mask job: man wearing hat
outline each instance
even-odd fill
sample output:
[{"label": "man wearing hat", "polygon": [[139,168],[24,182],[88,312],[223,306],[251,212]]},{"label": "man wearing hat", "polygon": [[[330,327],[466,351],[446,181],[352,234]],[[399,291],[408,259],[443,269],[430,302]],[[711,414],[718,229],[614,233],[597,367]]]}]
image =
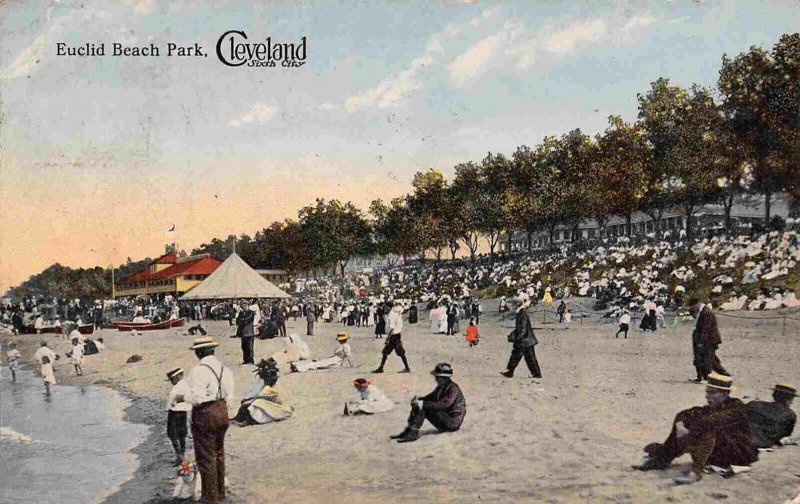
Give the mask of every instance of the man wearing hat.
[{"label": "man wearing hat", "polygon": [[271,423],[284,420],[291,417],[293,413],[293,407],[287,401],[280,390],[275,388],[278,378],[278,370],[274,361],[271,363],[262,359],[254,372],[258,375],[263,386],[257,390],[251,390],[242,401],[238,412],[233,421],[240,426]]},{"label": "man wearing hat", "polygon": [[382,359],[378,368],[373,371],[373,373],[383,373],[384,366],[389,355],[394,351],[401,359],[404,365],[404,369],[399,372],[404,373],[409,373],[411,372],[401,340],[401,335],[403,328],[402,311],[402,307],[394,305],[391,301],[386,304],[391,308],[388,318],[388,336],[382,352]]},{"label": "man wearing hat", "polygon": [[772,390],[773,402],[759,401],[752,401],[747,404],[747,411],[750,421],[753,443],[756,448],[766,448],[786,444],[794,429],[796,421],[796,415],[791,409],[791,405],[797,394],[796,388],[786,384],[777,384]]},{"label": "man wearing hat", "polygon": [[199,365],[190,370],[187,380],[187,391],[185,395],[176,397],[176,402],[186,401],[192,405],[191,429],[194,441],[194,450],[202,480],[202,499],[206,502],[222,502],[225,498],[224,478],[225,474],[224,439],[229,425],[227,402],[232,398],[234,391],[233,373],[214,356],[214,351],[218,344],[211,336],[194,339],[194,344],[191,348],[199,360]]},{"label": "man wearing hat", "polygon": [[439,363],[431,373],[435,378],[437,386],[431,393],[423,397],[414,396],[411,401],[411,412],[409,416],[407,426],[403,432],[391,437],[401,443],[412,442],[419,439],[419,430],[426,419],[440,432],[454,432],[460,428],[466,413],[465,399],[458,385],[452,381],[453,371],[451,365],[447,363]]},{"label": "man wearing hat", "polygon": [[542,376],[538,361],[536,357],[534,346],[538,344],[538,340],[533,331],[527,309],[530,305],[530,298],[523,294],[518,298],[520,305],[516,312],[515,321],[515,329],[508,336],[508,341],[514,344],[512,350],[507,366],[507,370],[500,373],[505,377],[510,378],[514,376],[514,372],[521,359],[524,358],[531,374],[535,378],[541,378]]},{"label": "man wearing hat", "polygon": [[747,413],[747,408],[741,400],[730,397],[730,392],[734,389],[731,377],[711,372],[705,383],[707,406],[690,408],[681,412],[675,417],[671,433],[664,443],[651,443],[643,449],[648,455],[647,461],[632,468],[644,471],[666,469],[674,459],[686,453],[692,456],[692,473],[676,478],[676,483],[683,484],[699,481],[707,464],[727,469],[732,465],[748,466],[758,459],[758,450],[752,445],[750,424]]},{"label": "man wearing hat", "polygon": [[254,329],[255,311],[244,306],[239,313],[236,320],[237,328],[236,338],[241,338],[242,360],[242,364],[254,364],[254,337],[255,339]]},{"label": "man wearing hat", "polygon": [[174,465],[177,466],[184,460],[185,452],[185,440],[188,434],[187,427],[187,413],[191,411],[191,404],[184,401],[178,403],[175,399],[179,396],[184,396],[188,395],[187,383],[183,379],[185,371],[181,368],[176,368],[167,373],[167,380],[173,384],[168,396],[167,410],[168,414],[167,419],[167,434],[174,449],[176,456]]},{"label": "man wearing hat", "polygon": [[698,383],[708,378],[710,372],[714,371],[718,374],[726,375],[730,374],[722,366],[720,361],[715,352],[721,344],[721,340],[716,318],[709,305],[700,302],[699,298],[692,298],[689,302],[693,315],[697,318],[692,337],[694,359],[693,363],[696,369],[697,377],[694,381]]}]

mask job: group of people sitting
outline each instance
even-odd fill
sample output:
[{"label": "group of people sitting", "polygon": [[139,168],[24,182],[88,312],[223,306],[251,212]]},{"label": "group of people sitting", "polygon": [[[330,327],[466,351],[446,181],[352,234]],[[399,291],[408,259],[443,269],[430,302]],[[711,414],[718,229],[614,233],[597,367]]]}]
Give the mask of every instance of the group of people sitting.
[{"label": "group of people sitting", "polygon": [[670,434],[663,443],[650,443],[644,449],[646,460],[632,468],[644,471],[665,469],[669,467],[673,460],[684,454],[690,454],[692,459],[692,471],[674,478],[676,483],[689,484],[700,480],[704,472],[721,474],[725,477],[749,470],[749,466],[758,460],[759,449],[769,450],[773,447],[797,443],[791,436],[796,422],[796,415],[791,409],[792,400],[797,396],[796,387],[780,383],[772,389],[773,402],[753,401],[746,404],[730,395],[735,388],[731,377],[712,372],[705,381],[707,406],[688,408],[678,413],[673,422]]}]

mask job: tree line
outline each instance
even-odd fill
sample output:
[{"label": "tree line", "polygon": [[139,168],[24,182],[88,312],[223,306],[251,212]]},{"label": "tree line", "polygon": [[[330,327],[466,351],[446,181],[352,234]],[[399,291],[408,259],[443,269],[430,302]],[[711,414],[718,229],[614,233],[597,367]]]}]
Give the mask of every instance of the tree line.
[{"label": "tree line", "polygon": [[[660,77],[638,96],[638,116],[630,123],[611,115],[606,130],[593,136],[576,129],[560,136],[547,136],[536,147],[521,146],[510,156],[490,152],[479,162],[459,163],[450,182],[435,168],[414,174],[411,193],[388,201],[374,200],[365,211],[348,202],[319,199],[298,211],[297,217],[274,222],[255,234],[215,238],[193,250],[192,254],[209,253],[221,261],[231,254],[234,240],[237,253],[253,267],[285,269],[292,273],[344,271],[349,260],[362,256],[408,257],[431,254],[440,259],[447,253],[453,259],[463,246],[473,258],[483,237],[493,255],[502,232],[514,229],[527,233],[529,249],[533,233],[548,232],[551,244],[558,224],[577,230],[582,220],[595,219],[601,234],[612,216],[624,217],[630,234],[632,216],[641,210],[650,216],[660,231],[662,214],[675,208],[686,217],[688,237],[693,236],[693,217],[705,204],[716,203],[724,208],[726,229],[731,227],[731,210],[738,195],[753,194],[765,198],[765,219],[770,219],[772,199],[780,192],[800,201],[800,33],[783,35],[770,50],[755,47],[732,58],[723,55],[716,89],[695,85],[685,88]],[[88,281],[86,292],[96,292],[97,282]],[[75,292],[65,287],[57,290]]]}]

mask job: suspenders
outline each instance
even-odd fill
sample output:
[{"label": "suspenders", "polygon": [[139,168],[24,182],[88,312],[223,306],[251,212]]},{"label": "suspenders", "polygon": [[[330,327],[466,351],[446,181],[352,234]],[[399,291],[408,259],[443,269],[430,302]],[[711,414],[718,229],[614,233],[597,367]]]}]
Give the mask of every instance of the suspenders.
[{"label": "suspenders", "polygon": [[200,365],[205,367],[209,369],[217,380],[218,384],[217,401],[223,399],[222,388],[222,376],[224,372],[224,368],[221,368],[219,375],[215,372],[213,368],[207,364],[202,363]]}]

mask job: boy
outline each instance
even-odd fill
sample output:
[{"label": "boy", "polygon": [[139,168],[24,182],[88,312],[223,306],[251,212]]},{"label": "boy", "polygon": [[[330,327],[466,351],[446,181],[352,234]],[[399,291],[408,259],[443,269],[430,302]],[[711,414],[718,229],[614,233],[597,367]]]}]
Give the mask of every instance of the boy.
[{"label": "boy", "polygon": [[8,361],[9,367],[12,377],[12,381],[16,382],[16,369],[18,368],[21,357],[20,351],[16,349],[16,344],[12,342],[8,344],[8,349],[6,352],[6,356]]},{"label": "boy", "polygon": [[186,402],[176,402],[177,396],[185,396],[188,392],[186,381],[182,379],[185,371],[181,368],[177,368],[167,373],[167,379],[171,382],[173,386],[169,392],[167,409],[168,413],[167,422],[167,434],[174,449],[176,456],[173,466],[179,466],[184,459],[185,449],[185,440],[188,434],[187,423],[187,412],[191,411],[191,404]]},{"label": "boy", "polygon": [[75,369],[77,377],[82,375],[82,368],[81,364],[84,353],[84,348],[79,339],[73,337],[72,342],[73,347],[70,356]]}]

